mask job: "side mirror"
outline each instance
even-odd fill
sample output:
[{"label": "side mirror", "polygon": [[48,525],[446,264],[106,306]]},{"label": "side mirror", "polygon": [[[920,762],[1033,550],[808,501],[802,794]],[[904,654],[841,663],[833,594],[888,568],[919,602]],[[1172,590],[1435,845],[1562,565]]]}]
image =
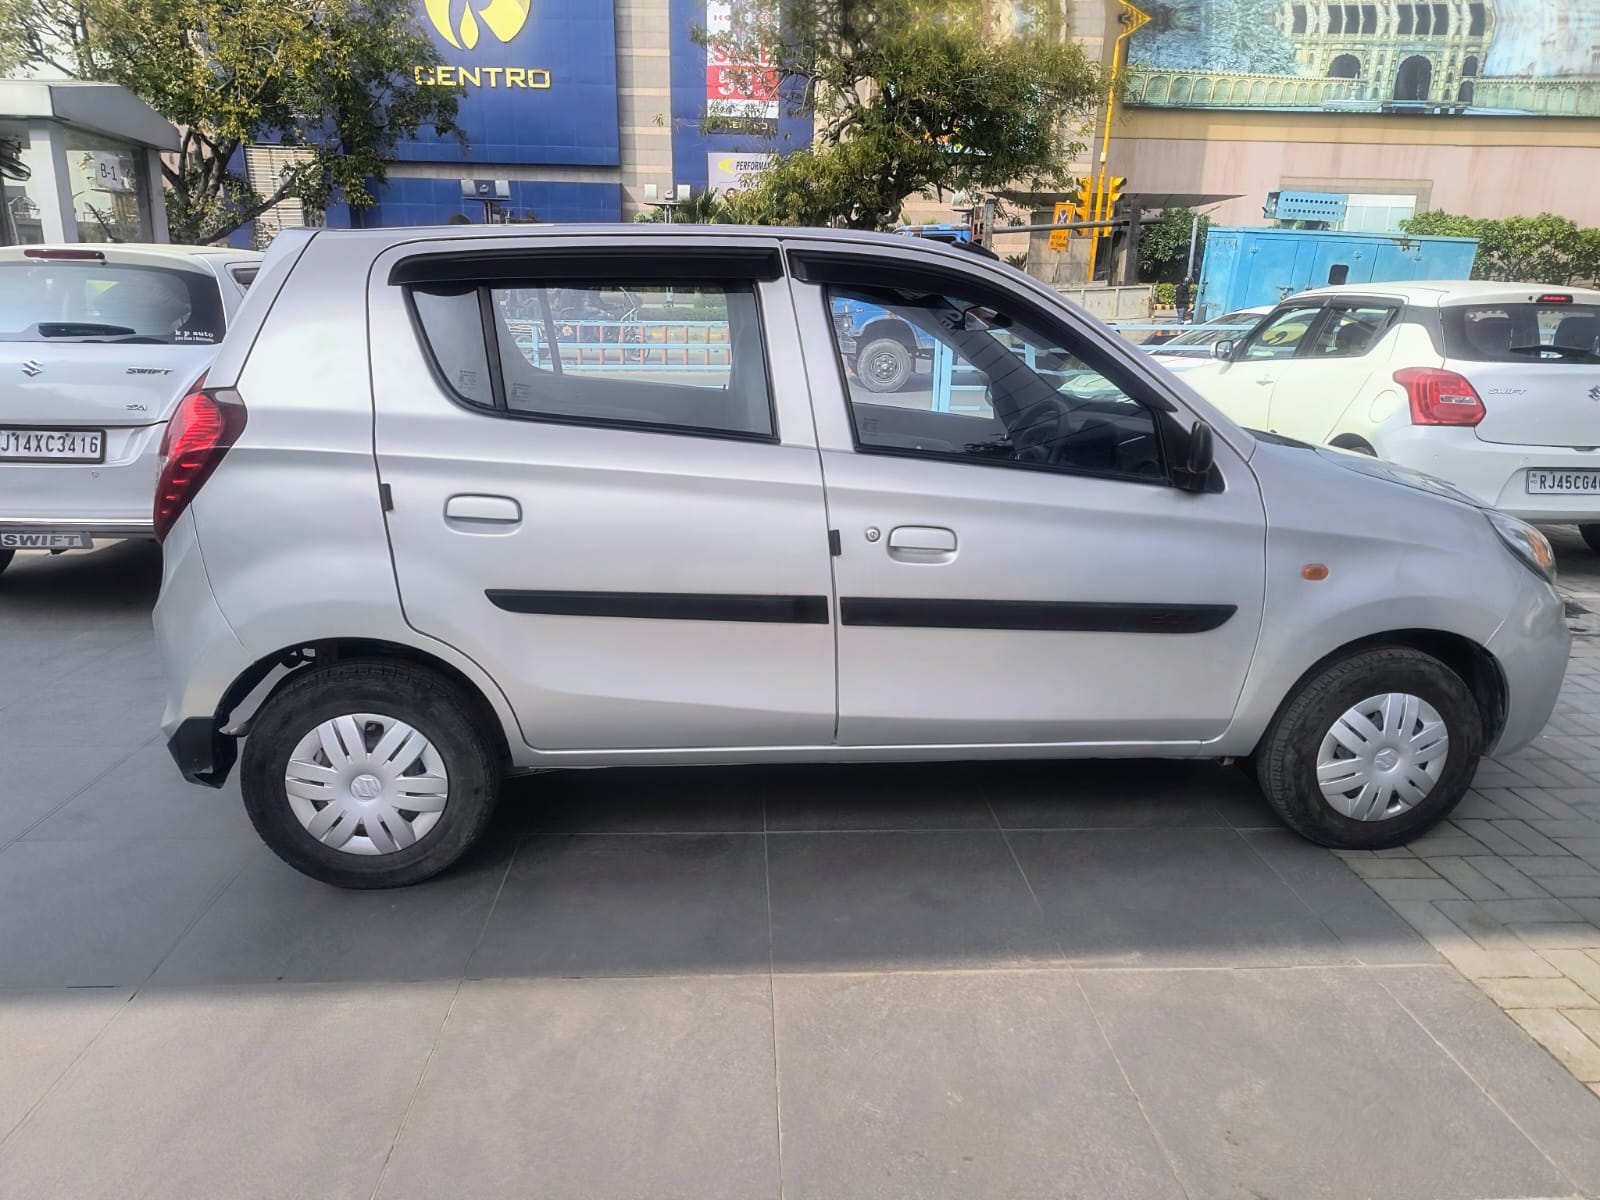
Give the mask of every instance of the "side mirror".
[{"label": "side mirror", "polygon": [[1231,359],[1235,344],[1232,339],[1222,339],[1212,344],[1212,356],[1216,359],[1225,361]]},{"label": "side mirror", "polygon": [[1207,423],[1197,420],[1189,432],[1183,465],[1173,471],[1173,482],[1183,490],[1201,492],[1209,490],[1214,462],[1214,433]]}]

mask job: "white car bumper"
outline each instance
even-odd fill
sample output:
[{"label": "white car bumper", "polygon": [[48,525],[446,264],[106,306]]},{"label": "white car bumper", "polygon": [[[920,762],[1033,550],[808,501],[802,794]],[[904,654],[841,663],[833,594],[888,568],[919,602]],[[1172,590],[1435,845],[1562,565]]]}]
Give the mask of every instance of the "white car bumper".
[{"label": "white car bumper", "polygon": [[[1375,447],[1381,457],[1447,480],[1492,507],[1525,520],[1549,523],[1600,523],[1600,449],[1588,451],[1559,447],[1544,447],[1493,443],[1480,440],[1471,428],[1420,427],[1408,424],[1383,432]],[[1528,471],[1587,472],[1596,482],[1595,490],[1559,493],[1541,493],[1528,491]]]}]

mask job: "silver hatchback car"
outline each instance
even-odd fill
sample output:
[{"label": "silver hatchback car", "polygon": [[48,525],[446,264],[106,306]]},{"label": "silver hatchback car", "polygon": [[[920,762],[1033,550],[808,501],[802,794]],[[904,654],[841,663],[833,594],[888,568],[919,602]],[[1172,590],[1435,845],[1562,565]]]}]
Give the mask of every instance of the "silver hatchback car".
[{"label": "silver hatchback car", "polygon": [[[483,833],[504,774],[568,767],[766,762],[1163,756],[1246,760],[1287,825],[1337,848],[1390,847],[1429,829],[1457,804],[1484,752],[1526,744],[1551,714],[1570,648],[1549,547],[1539,533],[1432,479],[1368,458],[1245,431],[1092,318],[1016,270],[960,251],[881,235],[762,228],[638,226],[349,231],[280,234],[204,383],[174,415],[153,514],[166,557],[156,624],[172,683],[163,725],[186,778],[220,785],[243,739],[242,794],[254,824],[277,854],[312,877],[353,888],[412,884],[448,867]],[[891,397],[862,386],[840,349],[839,302],[880,307],[934,344],[908,385]]]}]

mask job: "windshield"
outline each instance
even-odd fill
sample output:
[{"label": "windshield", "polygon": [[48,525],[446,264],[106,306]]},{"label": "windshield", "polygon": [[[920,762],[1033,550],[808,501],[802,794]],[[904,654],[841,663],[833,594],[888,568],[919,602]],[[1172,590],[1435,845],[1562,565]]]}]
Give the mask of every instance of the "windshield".
[{"label": "windshield", "polygon": [[1226,337],[1235,338],[1246,332],[1258,322],[1261,314],[1243,311],[1226,314],[1201,326],[1193,328],[1173,338],[1165,344],[1166,348],[1178,346],[1206,346]]},{"label": "windshield", "polygon": [[179,344],[214,344],[224,335],[224,315],[216,281],[201,272],[150,266],[65,260],[0,262],[0,341],[19,342],[75,341]]},{"label": "windshield", "polygon": [[1469,361],[1530,363],[1545,362],[1600,362],[1600,307],[1582,304],[1525,302],[1450,306],[1441,310],[1447,357]]}]

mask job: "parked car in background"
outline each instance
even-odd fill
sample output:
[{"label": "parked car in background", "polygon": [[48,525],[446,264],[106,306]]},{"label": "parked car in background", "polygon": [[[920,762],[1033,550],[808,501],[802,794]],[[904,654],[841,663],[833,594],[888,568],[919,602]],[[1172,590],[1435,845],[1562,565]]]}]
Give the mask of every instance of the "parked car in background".
[{"label": "parked car in background", "polygon": [[1578,524],[1587,543],[1600,553],[1600,291],[1489,282],[1437,282],[1325,288],[1289,297],[1245,337],[1216,343],[1213,361],[1184,370],[1184,379],[1240,424],[1313,443],[1323,443],[1390,460],[1445,479],[1485,504],[1529,521]]},{"label": "parked car in background", "polygon": [[1224,314],[1212,321],[1192,326],[1164,341],[1145,345],[1149,352],[1163,360],[1171,358],[1194,358],[1208,362],[1212,357],[1211,347],[1218,339],[1243,337],[1261,317],[1272,311],[1270,306],[1243,309]]},{"label": "parked car in background", "polygon": [[[484,832],[502,775],[545,768],[661,764],[1144,756],[1248,759],[1277,813],[1307,838],[1345,848],[1390,847],[1435,826],[1464,794],[1482,752],[1523,746],[1545,725],[1563,679],[1570,643],[1548,543],[1535,529],[1393,465],[1245,432],[1100,323],[1026,275],[968,252],[849,232],[679,225],[285,231],[206,380],[175,414],[155,512],[166,564],[154,625],[171,681],[163,728],[185,778],[220,786],[243,738],[242,799],[261,837],[299,871],[352,888],[412,884],[449,866]],[[581,357],[525,334],[561,292],[623,289],[689,302],[726,352],[702,357],[649,335],[632,356]],[[848,375],[833,316],[838,301],[873,305],[936,341],[953,363],[948,387],[886,400]]]},{"label": "parked car in background", "polygon": [[106,244],[0,247],[0,571],[20,548],[60,550],[92,546],[93,539],[153,536],[151,512],[163,431],[177,401],[200,379],[259,266],[260,253],[165,245]]}]

